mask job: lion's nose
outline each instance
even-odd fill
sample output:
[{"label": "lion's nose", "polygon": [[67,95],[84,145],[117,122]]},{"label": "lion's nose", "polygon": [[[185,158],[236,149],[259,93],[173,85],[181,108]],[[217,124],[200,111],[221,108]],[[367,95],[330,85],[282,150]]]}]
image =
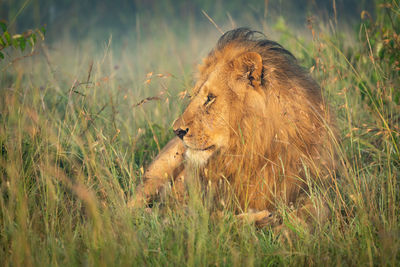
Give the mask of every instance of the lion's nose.
[{"label": "lion's nose", "polygon": [[190,128],[186,128],[186,130],[184,130],[180,128],[179,128],[175,130],[174,131],[174,132],[179,138],[183,140],[183,137],[188,133],[189,129]]}]

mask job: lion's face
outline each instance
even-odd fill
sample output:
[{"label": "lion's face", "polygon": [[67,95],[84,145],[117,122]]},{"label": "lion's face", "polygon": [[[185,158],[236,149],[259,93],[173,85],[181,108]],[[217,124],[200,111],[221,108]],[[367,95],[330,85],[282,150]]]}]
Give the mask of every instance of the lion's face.
[{"label": "lion's face", "polygon": [[232,133],[238,130],[237,123],[243,106],[248,99],[254,97],[257,92],[257,81],[260,77],[262,66],[261,56],[255,53],[248,52],[241,55],[237,59],[223,61],[209,67],[196,84],[193,90],[193,95],[189,104],[185,111],[175,122],[173,126],[174,131],[183,141],[187,148],[185,157],[199,165],[204,165],[213,154],[218,151],[222,151],[229,146],[229,142],[232,137]]}]

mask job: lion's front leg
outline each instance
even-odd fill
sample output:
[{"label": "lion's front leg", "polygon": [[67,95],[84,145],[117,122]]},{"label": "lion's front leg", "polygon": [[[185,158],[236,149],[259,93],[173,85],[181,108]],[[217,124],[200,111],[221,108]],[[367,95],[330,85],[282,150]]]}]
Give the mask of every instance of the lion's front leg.
[{"label": "lion's front leg", "polygon": [[142,184],[138,186],[133,200],[128,203],[129,206],[134,207],[142,207],[149,201],[151,197],[158,193],[161,188],[168,182],[168,179],[175,179],[182,171],[184,167],[183,164],[183,155],[185,151],[184,143],[177,137],[175,137],[164,147],[146,170],[144,174],[144,180]]},{"label": "lion's front leg", "polygon": [[313,200],[307,196],[303,196],[298,198],[295,204],[290,205],[284,215],[277,211],[272,212],[267,210],[257,211],[251,210],[248,212],[237,215],[238,219],[245,221],[249,223],[254,223],[258,227],[271,227],[275,230],[280,231],[285,228],[283,224],[284,217],[292,223],[301,226],[306,230],[312,232],[318,224],[322,224],[329,220],[330,215],[329,212],[329,208],[323,200],[319,201],[316,199]]},{"label": "lion's front leg", "polygon": [[261,211],[251,211],[237,215],[237,218],[248,223],[253,223],[258,227],[264,227],[268,226],[273,227],[279,226],[282,222],[281,217],[276,214],[278,213],[267,211],[269,210],[263,210]]}]

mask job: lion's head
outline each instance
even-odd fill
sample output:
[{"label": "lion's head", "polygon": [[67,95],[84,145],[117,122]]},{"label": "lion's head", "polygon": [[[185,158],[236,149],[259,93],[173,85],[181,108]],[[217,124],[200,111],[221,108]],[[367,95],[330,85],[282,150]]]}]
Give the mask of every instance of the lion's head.
[{"label": "lion's head", "polygon": [[[262,177],[275,183],[274,190],[279,190],[280,185],[276,183],[278,177],[283,177],[292,184],[302,184],[293,181],[303,176],[305,167],[312,173],[319,173],[324,165],[328,170],[333,163],[329,134],[331,125],[331,117],[325,107],[319,86],[296,62],[294,56],[280,45],[272,41],[264,39],[260,33],[241,28],[225,33],[200,67],[199,78],[193,90],[191,100],[186,109],[173,125],[174,132],[182,139],[186,147],[186,158],[200,166],[212,167],[217,177],[220,173],[225,177],[234,176],[244,171],[255,178]],[[254,189],[259,187],[251,178],[245,178]],[[256,194],[261,190],[255,189]],[[239,184],[244,184],[242,179]]]}]

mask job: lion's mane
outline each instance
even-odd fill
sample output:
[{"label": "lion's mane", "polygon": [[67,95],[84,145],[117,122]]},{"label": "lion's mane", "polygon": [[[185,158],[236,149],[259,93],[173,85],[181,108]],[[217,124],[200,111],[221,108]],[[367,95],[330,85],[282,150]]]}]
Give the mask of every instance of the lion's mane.
[{"label": "lion's mane", "polygon": [[273,207],[277,199],[289,203],[295,200],[299,194],[308,188],[309,179],[327,180],[330,176],[335,167],[334,144],[335,128],[332,116],[321,94],[321,88],[310,76],[308,72],[298,65],[295,57],[278,43],[265,39],[261,33],[242,28],[227,32],[223,35],[200,67],[200,77],[210,75],[217,63],[223,60],[227,62],[246,52],[255,52],[261,55],[263,68],[261,78],[262,98],[248,101],[244,103],[234,103],[229,111],[230,125],[238,126],[225,129],[230,132],[229,146],[223,151],[217,152],[208,162],[204,168],[206,177],[213,182],[221,179],[228,182],[242,208],[249,207],[260,210]]}]

